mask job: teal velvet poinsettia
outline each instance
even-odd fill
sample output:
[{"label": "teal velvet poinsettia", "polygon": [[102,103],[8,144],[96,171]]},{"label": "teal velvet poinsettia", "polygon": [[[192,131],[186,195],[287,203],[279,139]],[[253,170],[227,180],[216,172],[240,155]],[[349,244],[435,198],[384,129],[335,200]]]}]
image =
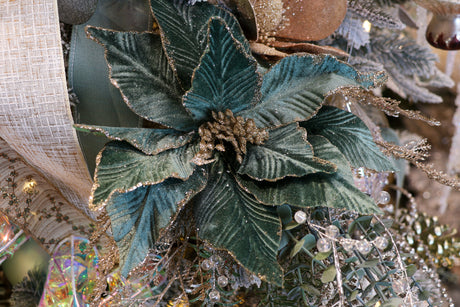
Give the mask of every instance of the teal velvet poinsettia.
[{"label": "teal velvet poinsettia", "polygon": [[362,75],[346,64],[330,56],[294,55],[281,60],[262,76],[258,71],[258,63],[251,55],[246,41],[236,20],[226,11],[207,3],[188,6],[179,1],[158,0],[150,2],[162,35],[151,33],[126,33],[88,27],[89,36],[104,46],[112,83],[119,88],[128,106],[141,117],[158,124],[159,129],[78,125],[77,129],[103,135],[112,140],[99,154],[91,203],[93,207],[105,207],[111,219],[113,236],[119,247],[122,269],[124,276],[143,260],[148,251],[176,219],[183,206],[192,206],[198,237],[218,248],[227,250],[244,267],[268,282],[282,284],[282,269],[276,260],[281,234],[281,223],[276,210],[277,206],[287,204],[300,208],[322,206],[347,209],[366,214],[380,212],[374,202],[353,185],[351,167],[363,166],[381,171],[392,170],[392,164],[376,147],[366,126],[353,114],[331,107],[322,107],[323,98],[328,92],[342,86],[373,87],[385,79],[384,75]]}]

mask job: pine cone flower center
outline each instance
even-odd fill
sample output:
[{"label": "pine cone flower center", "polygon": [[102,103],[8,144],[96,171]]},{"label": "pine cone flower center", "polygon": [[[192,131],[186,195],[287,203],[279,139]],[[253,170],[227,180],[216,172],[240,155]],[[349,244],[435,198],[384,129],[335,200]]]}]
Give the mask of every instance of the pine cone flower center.
[{"label": "pine cone flower center", "polygon": [[231,110],[228,109],[223,112],[212,112],[212,116],[215,121],[203,123],[198,130],[201,139],[200,144],[200,150],[194,159],[196,164],[206,164],[212,158],[212,154],[214,150],[225,152],[225,148],[224,141],[232,145],[235,153],[236,159],[239,163],[242,163],[243,157],[247,150],[247,143],[258,145],[263,144],[269,137],[268,131],[262,128],[257,128],[253,119],[246,120],[240,116],[235,117]]}]

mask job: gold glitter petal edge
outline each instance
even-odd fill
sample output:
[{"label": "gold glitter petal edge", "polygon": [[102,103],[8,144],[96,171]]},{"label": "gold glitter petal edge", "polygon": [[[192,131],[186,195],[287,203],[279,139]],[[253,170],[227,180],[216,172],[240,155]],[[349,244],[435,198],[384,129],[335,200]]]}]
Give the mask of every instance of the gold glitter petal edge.
[{"label": "gold glitter petal edge", "polygon": [[150,181],[140,182],[133,186],[124,189],[120,188],[112,190],[105,200],[98,203],[94,203],[94,196],[95,192],[100,185],[98,179],[98,167],[100,163],[102,158],[102,153],[106,150],[107,144],[98,154],[96,158],[96,166],[94,176],[94,183],[91,190],[91,194],[89,200],[89,208],[94,211],[98,211],[104,209],[110,199],[116,192],[121,194],[133,191],[138,188],[147,186],[154,185],[161,183],[168,179],[173,178],[180,179],[184,181],[188,180],[192,176],[193,172],[187,177],[180,177],[177,173],[173,173],[169,176],[160,180],[156,181]]},{"label": "gold glitter petal edge", "polygon": [[[104,57],[106,61],[108,68],[109,74],[109,78],[112,85],[119,90],[123,100],[125,103],[135,114],[148,121],[153,121],[141,113],[140,114],[134,110],[128,98],[121,89],[116,80],[112,79],[112,65],[108,61],[108,50],[104,44],[100,42],[97,38],[91,35],[87,30],[91,28],[102,30],[115,33],[129,33],[138,34],[147,33],[159,35],[157,33],[149,31],[138,32],[130,31],[118,31],[107,29],[102,27],[86,26],[85,31],[88,38],[94,41],[100,45],[104,48]],[[172,62],[168,61],[169,63],[175,78],[178,80],[177,72],[175,68],[172,64]],[[159,123],[161,125],[168,128],[175,128],[173,127],[167,126],[163,124]],[[166,52],[165,53],[168,59],[169,59]],[[161,38],[161,32],[160,35]]]},{"label": "gold glitter petal edge", "polygon": [[299,178],[310,175],[318,173],[326,173],[328,174],[333,173],[337,171],[337,165],[331,162],[314,156],[314,149],[310,142],[308,142],[307,137],[307,132],[305,128],[299,126],[299,125],[298,121],[296,124],[297,126],[296,130],[300,131],[302,133],[302,137],[306,144],[304,144],[310,147],[313,154],[312,160],[319,163],[323,165],[328,165],[334,169],[332,172],[322,171],[318,171],[320,170],[313,171],[305,175],[289,174],[287,174],[281,177],[277,177],[272,179],[263,178],[259,178],[251,175],[249,174],[244,174],[254,180],[259,182],[263,181],[270,182],[274,182],[287,178]]},{"label": "gold glitter petal edge", "polygon": [[[208,54],[208,49],[210,37],[209,37],[211,21],[218,20],[223,24],[230,35],[232,40],[239,52],[241,52],[246,58],[250,60],[251,64],[254,68],[254,71],[257,76],[257,83],[255,87],[254,94],[251,104],[252,107],[256,105],[260,100],[261,94],[260,89],[263,81],[262,76],[258,70],[258,63],[256,59],[252,55],[247,53],[242,43],[237,40],[234,36],[231,30],[223,19],[219,17],[212,17],[208,20],[207,29],[207,46],[205,50],[201,56],[198,66],[194,69],[191,80],[192,85],[194,80],[196,73],[201,66],[202,61],[204,57]],[[182,104],[189,114],[191,114],[190,110],[185,106],[185,97],[193,90],[193,86],[182,96]]]},{"label": "gold glitter petal edge", "polygon": [[[74,127],[81,129],[88,130],[85,132],[91,133],[98,132],[104,134],[108,139],[118,141],[125,141],[129,143],[142,152],[147,155],[156,155],[164,151],[181,147],[191,142],[192,138],[186,139],[181,143],[179,144],[161,147],[154,151],[149,151],[145,150],[141,144],[134,140],[130,140],[128,141],[118,137],[112,135],[104,129],[100,127],[83,124],[75,124]],[[184,133],[185,137],[190,136],[196,132]],[[148,129],[146,128],[138,128],[141,129]]]},{"label": "gold glitter petal edge", "polygon": [[[203,191],[207,184],[208,175],[206,171],[202,169],[203,174],[206,179],[206,180],[201,187],[200,187],[196,190],[191,190],[186,193],[185,197],[181,201],[177,203],[177,208],[176,212],[172,218],[170,220],[169,224],[165,227],[161,229],[158,237],[157,241],[161,241],[161,238],[165,236],[174,223],[181,212],[181,211],[190,200],[195,196],[202,191]],[[141,262],[137,265],[130,271],[129,276],[143,267],[148,259],[146,259],[150,256],[147,254],[143,261]]]}]

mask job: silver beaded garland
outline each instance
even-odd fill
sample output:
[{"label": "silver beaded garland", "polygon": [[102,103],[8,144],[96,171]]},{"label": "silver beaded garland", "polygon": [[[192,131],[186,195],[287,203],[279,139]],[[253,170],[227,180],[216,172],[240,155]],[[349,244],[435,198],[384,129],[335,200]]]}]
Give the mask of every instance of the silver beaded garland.
[{"label": "silver beaded garland", "polygon": [[333,239],[337,238],[340,233],[339,229],[334,225],[329,225],[328,227],[327,225],[325,232],[326,236]]},{"label": "silver beaded garland", "polygon": [[294,216],[294,219],[297,223],[302,224],[306,223],[307,219],[307,215],[304,211],[300,210],[296,212]]},{"label": "silver beaded garland", "polygon": [[389,242],[387,241],[389,240],[384,237],[381,237],[381,236],[374,239],[373,243],[378,249],[383,250],[388,247]]},{"label": "silver beaded garland", "polygon": [[370,243],[366,240],[361,240],[356,243],[356,247],[358,251],[359,252],[363,254],[368,254],[371,250],[372,247]]},{"label": "silver beaded garland", "polygon": [[390,194],[386,191],[381,191],[378,196],[377,202],[380,204],[388,204],[390,202],[391,198]]},{"label": "silver beaded garland", "polygon": [[325,238],[320,238],[317,242],[317,247],[318,251],[323,253],[328,252],[331,250],[332,246],[331,241]]},{"label": "silver beaded garland", "polygon": [[345,238],[340,241],[340,242],[344,250],[348,252],[352,252],[355,247],[355,240],[346,238]]}]

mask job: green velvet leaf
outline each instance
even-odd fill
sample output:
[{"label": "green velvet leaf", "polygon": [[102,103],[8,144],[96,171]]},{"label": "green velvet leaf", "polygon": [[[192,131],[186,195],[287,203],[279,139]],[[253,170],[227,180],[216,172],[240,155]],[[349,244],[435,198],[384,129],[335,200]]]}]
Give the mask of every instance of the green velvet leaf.
[{"label": "green velvet leaf", "polygon": [[337,172],[331,174],[319,173],[313,174],[298,178],[288,178],[274,182],[261,181],[261,182],[255,181],[244,176],[239,176],[238,181],[245,189],[252,194],[259,200],[268,205],[277,205],[288,204],[298,207],[315,207],[319,206],[345,209],[365,214],[381,213],[378,207],[370,197],[357,189],[354,185],[351,172],[350,167],[346,159],[335,146],[334,146],[325,138],[321,136],[309,136],[308,139],[312,145],[315,153],[318,157],[336,164],[338,168]]},{"label": "green velvet leaf", "polygon": [[211,118],[211,111],[224,111],[229,108],[234,114],[248,108],[253,102],[258,86],[258,74],[256,73],[257,65],[255,59],[244,51],[240,43],[233,38],[222,19],[212,19],[209,23],[208,46],[200,62],[193,75],[192,86],[191,90],[184,96],[184,104],[197,122],[201,122],[207,119]]},{"label": "green velvet leaf", "polygon": [[373,138],[369,130],[362,120],[352,113],[336,108],[328,106],[323,106],[316,115],[309,120],[301,123],[301,126],[306,128],[309,134],[321,135],[325,137],[343,153],[353,167],[364,167],[378,171],[394,171],[395,168],[391,160],[384,155],[373,141]]},{"label": "green velvet leaf", "polygon": [[336,172],[336,167],[333,163],[314,157],[312,148],[307,139],[307,132],[296,123],[274,129],[269,131],[269,139],[262,145],[256,145],[248,144],[248,149],[243,161],[237,173],[248,175],[253,179],[260,180],[276,181],[285,177],[300,177],[309,174],[319,172]]},{"label": "green velvet leaf", "polygon": [[141,186],[129,192],[123,193],[116,192],[107,204],[106,209],[110,217],[113,236],[117,244],[120,253],[121,267],[122,274],[126,277],[131,270],[144,260],[148,252],[154,245],[163,232],[175,219],[178,212],[183,205],[197,193],[204,188],[206,181],[206,177],[202,169],[197,168],[194,173],[188,180],[184,181],[180,179],[172,178],[166,180],[161,183],[154,185]]},{"label": "green velvet leaf", "polygon": [[181,98],[183,93],[173,70],[170,66],[162,47],[160,36],[152,33],[117,32],[91,27],[86,30],[92,39],[102,44],[106,51],[106,57],[110,70],[110,77],[113,84],[119,88],[126,103],[136,114],[148,120],[179,130],[189,131],[196,127],[194,122],[182,104]]},{"label": "green velvet leaf", "polygon": [[367,88],[378,85],[385,79],[385,74],[367,75],[361,74],[351,66],[331,56],[293,55],[283,59],[266,73],[263,80],[261,91],[261,102],[253,108],[240,113],[244,118],[253,118],[258,127],[274,127],[287,124],[296,121],[303,121],[309,119],[318,111],[325,96],[329,92],[342,86],[358,86]]},{"label": "green velvet leaf", "polygon": [[198,236],[202,239],[209,242],[217,248],[223,248],[227,250],[235,257],[237,261],[250,271],[269,282],[282,285],[283,272],[277,261],[277,252],[280,241],[281,224],[275,208],[266,206],[258,202],[249,194],[239,187],[232,175],[228,172],[222,161],[219,159],[214,163],[210,165],[208,185],[196,198],[194,210],[198,231]]},{"label": "green velvet leaf", "polygon": [[79,125],[75,125],[75,128],[80,131],[92,133],[98,135],[102,135],[112,140],[125,141],[129,143],[136,148],[148,155],[154,155],[169,149],[180,147],[190,142],[193,138],[195,134],[194,132],[185,133],[171,129],[160,129],[138,128],[111,127],[103,126]]},{"label": "green velvet leaf", "polygon": [[90,200],[93,206],[105,203],[111,196],[115,192],[123,193],[133,189],[141,185],[151,185],[160,183],[169,178],[177,178],[185,180],[193,173],[195,166],[191,161],[199,149],[199,145],[195,142],[186,144],[185,146],[168,150],[155,155],[146,155],[133,147],[123,142],[114,141],[107,144],[105,148],[99,153],[92,196]]},{"label": "green velvet leaf", "polygon": [[239,25],[234,16],[222,9],[205,2],[192,5],[188,5],[186,1],[180,0],[150,0],[153,13],[163,33],[164,37],[163,42],[167,53],[174,66],[182,85],[185,89],[189,89],[191,85],[191,80],[194,69],[199,65],[201,57],[206,47],[207,41],[207,29],[208,20],[212,17],[219,17],[223,19],[235,38],[241,43],[248,54],[250,53],[249,44],[245,38]]}]

